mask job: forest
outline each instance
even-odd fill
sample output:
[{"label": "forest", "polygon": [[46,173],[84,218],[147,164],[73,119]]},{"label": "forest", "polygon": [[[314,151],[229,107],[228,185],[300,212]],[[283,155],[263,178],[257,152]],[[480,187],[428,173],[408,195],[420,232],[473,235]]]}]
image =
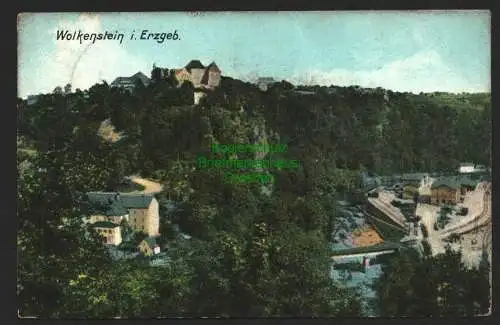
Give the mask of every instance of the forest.
[{"label": "forest", "polygon": [[[197,105],[193,105],[193,87],[188,82],[177,88],[175,80],[158,78],[153,71],[152,84],[146,87],[138,83],[133,94],[101,82],[84,91],[45,94],[32,106],[19,98],[17,109],[18,150],[17,159],[18,237],[18,298],[20,315],[48,318],[175,317],[267,317],[351,317],[362,316],[363,298],[360,293],[331,280],[329,246],[332,232],[338,228],[336,202],[347,194],[363,191],[359,171],[368,171],[381,175],[404,172],[452,171],[463,161],[491,166],[491,103],[489,94],[400,93],[380,88],[296,86],[284,81],[273,84],[264,92],[255,85],[227,77]],[[489,298],[474,291],[474,286],[485,286],[489,265],[470,271],[458,262],[456,253],[419,257],[410,251],[394,258],[377,288],[377,304],[381,316],[423,316],[468,315],[486,312]],[[114,261],[96,233],[86,237],[81,219],[85,214],[83,198],[87,191],[116,191],[125,176],[136,174],[160,182],[164,189],[159,195],[161,240],[168,243],[172,263],[165,267],[152,267],[138,260]],[[222,169],[196,169],[196,157],[211,157],[214,144],[270,143],[287,145],[288,151],[267,153],[271,158],[300,161],[299,169],[270,169],[275,180],[270,192],[264,192],[258,183],[225,183]],[[115,142],[99,136],[100,123],[108,119],[120,137]],[[188,242],[179,239],[171,228],[174,223],[193,238]],[[237,154],[240,159],[252,158],[251,153]],[[177,206],[174,212],[166,207],[171,201]]]}]

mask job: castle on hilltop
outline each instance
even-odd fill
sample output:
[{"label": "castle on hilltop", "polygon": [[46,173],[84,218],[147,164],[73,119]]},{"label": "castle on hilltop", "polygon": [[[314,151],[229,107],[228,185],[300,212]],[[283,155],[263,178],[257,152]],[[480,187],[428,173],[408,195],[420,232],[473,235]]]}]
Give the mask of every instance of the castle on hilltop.
[{"label": "castle on hilltop", "polygon": [[191,60],[184,68],[170,70],[159,68],[153,65],[153,71],[152,75],[159,79],[164,79],[173,76],[178,83],[178,87],[180,87],[186,82],[191,82],[194,88],[194,104],[198,104],[202,97],[206,96],[207,91],[213,90],[220,85],[221,79],[221,71],[214,61],[205,67],[199,60]]},{"label": "castle on hilltop", "polygon": [[209,89],[211,90],[218,86],[219,86],[221,78],[221,71],[214,61],[206,67],[198,60],[192,60],[184,67],[180,69],[174,69],[175,77],[181,86],[185,81],[190,81],[193,85],[195,89]]}]

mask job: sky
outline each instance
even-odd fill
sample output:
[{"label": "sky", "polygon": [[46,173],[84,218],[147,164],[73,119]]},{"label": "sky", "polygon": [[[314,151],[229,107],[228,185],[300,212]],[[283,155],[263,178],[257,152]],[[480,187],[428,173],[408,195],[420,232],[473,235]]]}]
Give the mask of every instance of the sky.
[{"label": "sky", "polygon": [[[278,80],[286,80],[294,84],[381,87],[395,91],[422,92],[490,92],[491,32],[489,11],[417,11],[411,12],[387,11],[344,12],[225,12],[215,13],[26,13],[18,15],[18,96],[24,98],[28,95],[52,92],[55,87],[71,83],[74,88],[86,89],[104,80],[110,83],[118,76],[131,76],[140,70],[149,77],[154,64],[171,69],[184,67],[191,59],[199,59],[205,66],[214,60],[225,76],[251,81],[258,77],[272,77]],[[58,31],[92,33],[124,33],[124,41],[110,39],[94,41],[58,40],[56,36]],[[160,42],[154,39],[139,39],[143,30],[147,33],[177,33],[179,39]],[[130,39],[133,32],[137,39]]]}]

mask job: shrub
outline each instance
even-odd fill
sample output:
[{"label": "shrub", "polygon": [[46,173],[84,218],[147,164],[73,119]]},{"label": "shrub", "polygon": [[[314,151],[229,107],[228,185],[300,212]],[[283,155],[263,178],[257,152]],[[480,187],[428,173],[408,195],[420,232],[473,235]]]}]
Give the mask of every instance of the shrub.
[{"label": "shrub", "polygon": [[379,193],[377,192],[369,192],[368,195],[368,197],[373,198],[377,198],[379,197]]},{"label": "shrub", "polygon": [[392,200],[391,203],[392,205],[396,207],[400,207],[401,206],[401,202],[396,200]]},{"label": "shrub", "polygon": [[449,242],[453,243],[456,242],[460,241],[461,237],[460,235],[456,233],[452,233],[448,238]]}]

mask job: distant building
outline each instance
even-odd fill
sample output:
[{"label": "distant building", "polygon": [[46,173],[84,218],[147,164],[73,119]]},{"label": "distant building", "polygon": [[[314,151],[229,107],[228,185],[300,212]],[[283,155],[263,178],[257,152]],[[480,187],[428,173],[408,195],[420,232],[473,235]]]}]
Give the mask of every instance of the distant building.
[{"label": "distant building", "polygon": [[118,77],[112,82],[110,86],[112,87],[121,88],[125,89],[131,92],[135,89],[137,82],[141,82],[146,88],[150,83],[150,79],[145,75],[141,72],[139,72],[130,77]]},{"label": "distant building", "polygon": [[36,104],[39,100],[39,95],[29,95],[27,98],[27,104],[28,106]]},{"label": "distant building", "polygon": [[260,79],[259,77],[256,83],[260,90],[264,91],[268,91],[267,90],[269,86],[270,85],[276,82],[272,77],[261,77]]},{"label": "distant building", "polygon": [[88,192],[87,196],[92,209],[89,222],[94,223],[100,221],[107,221],[120,222],[125,219],[132,229],[146,233],[149,236],[159,236],[159,207],[158,202],[153,195],[141,194],[132,194],[126,193],[122,194],[114,192]]},{"label": "distant building", "polygon": [[300,95],[307,96],[311,96],[316,94],[317,93],[313,91],[301,90],[292,90],[293,93]]},{"label": "distant building", "polygon": [[104,242],[111,245],[118,246],[122,242],[121,231],[120,226],[112,222],[106,221],[100,221],[92,224],[92,228],[100,235],[104,238]]},{"label": "distant building", "polygon": [[475,171],[475,167],[473,163],[462,163],[461,165],[460,163],[459,172],[462,173],[471,173]]},{"label": "distant building", "polygon": [[153,237],[148,237],[141,241],[141,242],[138,247],[140,252],[146,256],[155,255],[160,253],[160,247],[157,243],[155,238]]}]

